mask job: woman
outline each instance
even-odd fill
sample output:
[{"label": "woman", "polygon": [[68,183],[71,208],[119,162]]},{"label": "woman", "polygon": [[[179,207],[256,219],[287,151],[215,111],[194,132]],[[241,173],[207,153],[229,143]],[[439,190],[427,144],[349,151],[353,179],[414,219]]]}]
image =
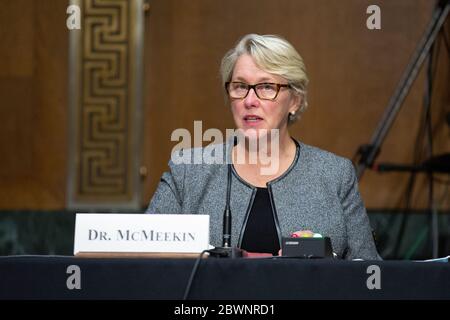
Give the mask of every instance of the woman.
[{"label": "woman", "polygon": [[[222,81],[230,104],[235,124],[242,138],[236,146],[230,141],[224,147],[226,157],[232,159],[231,195],[232,229],[231,244],[251,252],[265,252],[275,254],[279,252],[282,237],[317,233],[331,238],[333,250],[339,257],[347,259],[380,259],[375,247],[367,215],[358,191],[357,182],[352,163],[348,160],[293,139],[289,135],[288,126],[297,119],[306,108],[306,86],[308,81],[302,59],[290,43],[278,36],[250,34],[242,38],[237,45],[224,56],[221,66]],[[170,172],[165,172],[146,212],[153,213],[194,213],[210,215],[210,235],[211,245],[221,246],[223,213],[226,199],[227,177],[227,164],[176,164],[170,161]],[[276,164],[271,170],[267,170],[267,162],[262,161],[261,154],[277,159]],[[179,153],[190,152],[195,156],[194,150],[184,150]],[[268,141],[265,146],[260,141]]]}]

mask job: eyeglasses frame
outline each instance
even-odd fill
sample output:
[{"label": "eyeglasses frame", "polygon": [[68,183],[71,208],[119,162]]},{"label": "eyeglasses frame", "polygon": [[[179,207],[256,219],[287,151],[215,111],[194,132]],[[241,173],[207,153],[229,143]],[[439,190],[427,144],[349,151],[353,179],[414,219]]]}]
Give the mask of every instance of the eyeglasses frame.
[{"label": "eyeglasses frame", "polygon": [[[225,89],[227,93],[230,97],[232,99],[245,99],[248,95],[252,88],[256,95],[260,100],[263,100],[274,101],[277,97],[282,87],[292,88],[290,84],[282,84],[267,82],[258,83],[251,85],[244,82],[238,81],[229,81],[225,83]],[[260,85],[264,85],[263,84],[277,85],[277,91],[275,97],[271,99],[259,97],[258,92],[257,94],[256,86]],[[232,83],[240,83],[244,84],[248,86],[248,88],[247,92],[245,96],[240,98],[231,97],[229,91],[229,85]]]}]

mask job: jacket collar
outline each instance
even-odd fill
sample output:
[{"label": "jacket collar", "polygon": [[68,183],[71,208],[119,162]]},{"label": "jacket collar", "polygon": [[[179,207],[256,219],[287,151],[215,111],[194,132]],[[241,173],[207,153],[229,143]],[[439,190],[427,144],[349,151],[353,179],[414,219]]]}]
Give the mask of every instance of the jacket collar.
[{"label": "jacket collar", "polygon": [[[296,146],[296,151],[294,159],[291,164],[285,172],[280,176],[268,182],[267,185],[271,185],[278,182],[288,175],[296,166],[299,160],[300,154],[301,145],[300,142],[293,138],[291,138],[294,142]],[[250,184],[239,176],[239,175],[235,169],[234,165],[231,164],[232,170],[233,175],[242,183],[248,187],[253,189],[257,188],[256,187]],[[232,163],[231,158],[231,152],[234,145],[233,139],[230,139],[227,143],[226,148],[227,148],[226,152],[228,163]]]}]

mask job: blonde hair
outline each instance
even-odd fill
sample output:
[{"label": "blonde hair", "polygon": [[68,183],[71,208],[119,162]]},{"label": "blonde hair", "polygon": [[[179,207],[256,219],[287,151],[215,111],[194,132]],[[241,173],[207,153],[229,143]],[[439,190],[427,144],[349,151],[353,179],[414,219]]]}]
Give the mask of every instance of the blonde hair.
[{"label": "blonde hair", "polygon": [[238,58],[244,54],[249,54],[254,60],[258,67],[267,72],[281,76],[286,79],[296,93],[301,96],[301,103],[298,110],[294,116],[289,115],[289,123],[293,122],[307,109],[306,88],[308,83],[308,79],[305,66],[302,58],[293,46],[286,40],[280,36],[272,35],[266,35],[248,34],[239,41],[235,48],[228,51],[222,59],[220,71],[222,79],[223,87],[225,87],[225,83],[231,80],[235,64]]}]

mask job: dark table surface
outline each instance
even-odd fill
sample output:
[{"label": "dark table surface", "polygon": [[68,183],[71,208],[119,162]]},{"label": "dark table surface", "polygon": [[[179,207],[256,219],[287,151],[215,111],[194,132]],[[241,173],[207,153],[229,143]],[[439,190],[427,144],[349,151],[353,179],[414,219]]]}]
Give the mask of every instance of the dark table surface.
[{"label": "dark table surface", "polygon": [[[305,260],[301,259],[217,259],[209,258],[201,261],[189,295],[190,299],[260,300],[295,299],[450,299],[450,263],[399,261],[345,261],[322,259]],[[81,258],[66,256],[0,256],[0,299],[166,299],[171,300],[182,299],[196,259],[126,258]],[[70,288],[75,276],[78,276],[80,288]],[[368,284],[377,284],[379,288],[369,289]]]}]

